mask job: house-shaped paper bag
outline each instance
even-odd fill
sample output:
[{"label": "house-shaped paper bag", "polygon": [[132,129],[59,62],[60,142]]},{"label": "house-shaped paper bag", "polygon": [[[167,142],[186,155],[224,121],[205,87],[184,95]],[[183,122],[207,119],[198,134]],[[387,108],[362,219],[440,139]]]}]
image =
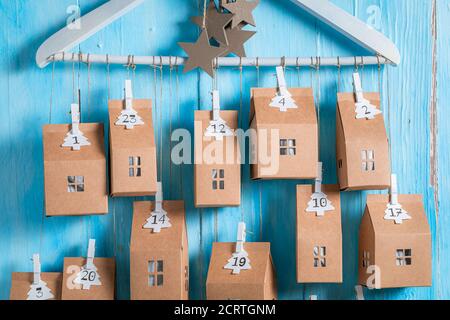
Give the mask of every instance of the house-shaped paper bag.
[{"label": "house-shaped paper bag", "polygon": [[[389,202],[389,195],[368,195],[367,204],[360,228],[359,241],[359,284],[378,289],[408,287],[420,287],[431,286],[432,275],[431,232],[424,209],[422,195],[399,195],[398,200],[403,210],[390,212],[386,209]],[[393,213],[397,218],[390,218]],[[402,217],[398,216],[398,212],[402,213]]]},{"label": "house-shaped paper bag", "polygon": [[12,279],[10,293],[10,300],[33,300],[37,301],[42,300],[61,300],[62,277],[62,273],[40,272],[40,268],[39,255],[33,255],[33,260],[34,268],[33,272],[23,273],[16,272],[12,273]]},{"label": "house-shaped paper bag", "polygon": [[[195,142],[194,183],[195,207],[213,207],[236,206],[240,206],[241,190],[241,168],[239,144],[235,132],[238,126],[238,111],[220,111],[220,109],[212,111],[195,111]],[[219,94],[215,91],[212,95]]]},{"label": "house-shaped paper bag", "polygon": [[342,283],[343,279],[342,256],[342,231],[341,218],[340,191],[338,185],[321,185],[321,193],[315,193],[314,186],[308,185],[297,185],[297,237],[296,241],[297,277],[297,283]]},{"label": "house-shaped paper bag", "polygon": [[[166,214],[165,219],[166,227],[159,229],[149,229],[149,224],[155,222],[151,213],[155,211],[155,202],[143,202],[134,202],[134,208],[130,249],[130,274],[131,300],[188,300],[189,286],[189,267],[188,246],[184,201],[163,201],[162,207]],[[158,216],[157,220],[162,219]]]},{"label": "house-shaped paper bag", "polygon": [[247,242],[244,247],[250,261],[251,268],[246,270],[241,270],[239,274],[233,274],[232,270],[223,268],[226,264],[235,264],[239,265],[241,263],[240,259],[234,261],[236,247],[236,243],[213,243],[211,256],[206,285],[207,295],[207,300],[277,300],[276,276],[270,252],[270,243],[254,242]]},{"label": "house-shaped paper bag", "polygon": [[64,267],[62,293],[62,300],[115,300],[115,258],[100,258],[94,257],[95,253],[95,240],[89,240],[88,258],[64,258]]},{"label": "house-shaped paper bag", "polygon": [[251,138],[251,175],[253,179],[314,179],[317,173],[318,151],[318,125],[312,89],[289,88],[294,107],[283,109],[272,106],[274,98],[278,97],[277,89],[253,88],[251,92],[251,128],[253,132]]},{"label": "house-shaped paper bag", "polygon": [[[71,125],[46,125],[43,129],[44,156],[45,202],[47,216],[85,215],[92,214],[108,214],[108,200],[105,151],[104,142],[104,131],[103,124],[79,124],[75,122]],[[72,119],[76,120],[74,114],[77,109],[77,105],[72,105]]]},{"label": "house-shaped paper bag", "polygon": [[127,79],[125,100],[113,100],[109,102],[110,139],[111,181],[111,192],[112,196],[147,196],[156,194],[157,173],[156,168],[156,151],[152,115],[151,100],[137,100],[132,98],[131,89],[131,82]]},{"label": "house-shaped paper bag", "polygon": [[[337,151],[338,175],[341,190],[380,190],[389,188],[390,173],[389,146],[384,120],[381,114],[372,119],[357,119],[355,109],[356,101],[354,93],[339,93],[338,96],[336,145]],[[379,109],[380,105],[380,95],[377,93],[365,93],[364,97],[369,100],[372,105]]]}]

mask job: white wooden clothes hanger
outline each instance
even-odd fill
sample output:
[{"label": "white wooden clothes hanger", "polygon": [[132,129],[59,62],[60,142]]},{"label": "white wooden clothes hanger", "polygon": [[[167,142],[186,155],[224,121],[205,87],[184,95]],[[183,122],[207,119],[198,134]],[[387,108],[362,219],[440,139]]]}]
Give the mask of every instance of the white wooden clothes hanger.
[{"label": "white wooden clothes hanger", "polygon": [[[400,63],[401,59],[399,51],[389,39],[379,32],[370,28],[363,22],[333,4],[328,0],[290,0],[359,45],[374,53],[378,57],[361,58],[363,64],[390,63],[396,65]],[[73,48],[130,11],[144,2],[144,0],[111,0],[79,19],[80,29],[71,29],[67,26],[46,40],[37,51],[36,60],[39,67],[43,68],[53,60],[73,61],[69,59],[65,60],[63,54],[61,60],[61,54]],[[123,63],[128,57],[108,57],[104,55],[91,55],[91,62],[114,63]],[[242,65],[242,59],[230,58],[219,58],[223,65],[233,66]],[[262,66],[272,64],[280,59],[264,60],[266,58],[260,58],[255,62]],[[150,59],[154,61],[155,57],[142,57],[135,59],[136,63],[151,64]],[[169,64],[173,65],[171,57],[156,57],[162,64]],[[291,64],[295,61],[299,66],[299,59],[307,60],[305,58],[283,58]],[[340,65],[353,65],[349,58],[341,60]],[[173,57],[179,65],[185,60],[180,57]],[[333,59],[324,60],[321,65],[332,64]],[[254,59],[248,59],[248,65],[254,65]],[[77,58],[83,59],[83,56]]]}]

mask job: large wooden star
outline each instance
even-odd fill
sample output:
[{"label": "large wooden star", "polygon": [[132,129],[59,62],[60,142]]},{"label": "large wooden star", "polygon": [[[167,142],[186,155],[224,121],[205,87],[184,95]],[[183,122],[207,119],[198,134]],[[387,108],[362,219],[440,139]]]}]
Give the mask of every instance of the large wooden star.
[{"label": "large wooden star", "polygon": [[226,30],[227,36],[229,43],[227,50],[224,56],[228,55],[229,53],[233,53],[240,57],[246,57],[246,51],[245,53],[244,43],[249,39],[257,33],[253,31],[246,31],[239,28],[228,28]]},{"label": "large wooden star", "polygon": [[[221,44],[228,45],[228,42],[226,34],[225,29],[230,23],[233,19],[233,14],[220,13],[217,9],[214,0],[211,0],[209,5],[207,9],[206,20],[205,18],[207,34],[209,38],[213,38]],[[200,27],[202,28],[204,19],[202,16],[192,17],[192,21]]]},{"label": "large wooden star", "polygon": [[222,0],[221,3],[222,7],[226,9],[234,15],[232,21],[232,28],[235,28],[243,22],[251,25],[257,27],[252,13],[255,8],[259,5],[259,0],[254,0],[250,1],[246,0],[237,0],[228,3],[228,0]]},{"label": "large wooden star", "polygon": [[226,51],[226,47],[216,47],[211,45],[206,31],[203,31],[200,36],[196,43],[184,43],[180,42],[179,44],[188,55],[188,59],[184,67],[184,73],[188,72],[198,67],[202,69],[206,72],[212,77],[214,76],[213,63],[215,58],[219,57]]}]

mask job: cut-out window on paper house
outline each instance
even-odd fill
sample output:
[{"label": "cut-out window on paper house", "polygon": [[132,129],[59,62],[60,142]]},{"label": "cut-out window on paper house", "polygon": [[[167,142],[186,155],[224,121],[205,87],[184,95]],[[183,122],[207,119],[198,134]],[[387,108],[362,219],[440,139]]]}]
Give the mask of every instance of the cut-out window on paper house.
[{"label": "cut-out window on paper house", "polygon": [[326,261],[326,256],[327,252],[326,251],[326,247],[322,246],[318,246],[314,247],[313,255],[314,257],[314,267],[317,268],[323,268],[327,266]]},{"label": "cut-out window on paper house", "polygon": [[361,151],[362,169],[364,171],[375,171],[375,154],[374,150],[363,150]]},{"label": "cut-out window on paper house", "polygon": [[71,193],[75,193],[84,192],[85,190],[85,183],[84,176],[70,176],[67,178],[68,188],[68,192]]},{"label": "cut-out window on paper house", "polygon": [[142,176],[141,157],[137,157],[131,156],[129,158],[129,177],[140,177]]},{"label": "cut-out window on paper house", "polygon": [[283,156],[295,156],[297,152],[296,140],[294,139],[280,139],[280,155]]},{"label": "cut-out window on paper house", "polygon": [[396,262],[397,266],[408,266],[412,264],[412,250],[410,249],[397,249],[396,252]]},{"label": "cut-out window on paper house", "polygon": [[225,170],[221,169],[217,170],[218,169],[213,169],[212,172],[212,186],[213,190],[224,190],[225,188]]},{"label": "cut-out window on paper house", "polygon": [[365,268],[368,268],[370,265],[370,252],[364,251],[363,254],[362,266]]},{"label": "cut-out window on paper house", "polygon": [[149,282],[149,286],[151,287],[155,287],[155,286],[159,287],[163,286],[164,282],[164,261],[162,260],[152,260],[148,262]]}]

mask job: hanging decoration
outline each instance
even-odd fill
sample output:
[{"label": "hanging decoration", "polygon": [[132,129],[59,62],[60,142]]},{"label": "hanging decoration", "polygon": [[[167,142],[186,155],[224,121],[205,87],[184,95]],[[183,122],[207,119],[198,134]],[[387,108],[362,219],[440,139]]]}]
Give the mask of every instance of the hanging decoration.
[{"label": "hanging decoration", "polygon": [[246,235],[246,226],[244,222],[240,222],[238,226],[237,240],[236,245],[236,252],[232,254],[232,257],[228,261],[228,263],[223,268],[231,270],[233,275],[239,275],[242,270],[251,270],[250,260],[247,252],[244,248],[244,246]]},{"label": "hanging decoration", "polygon": [[46,282],[41,279],[41,266],[40,261],[39,254],[33,254],[33,282],[30,287],[30,289],[27,295],[27,300],[47,300],[54,299],[54,296],[51,291]]},{"label": "hanging decoration", "polygon": [[326,211],[331,211],[335,210],[335,209],[328,197],[322,190],[322,175],[323,177],[322,170],[323,164],[319,161],[318,168],[318,176],[315,180],[315,192],[311,195],[311,199],[308,203],[308,208],[307,206],[306,212],[315,212],[317,217],[323,217]]},{"label": "hanging decoration", "polygon": [[359,73],[353,73],[353,79],[354,91],[356,99],[356,105],[355,103],[356,109],[355,108],[356,115],[356,119],[362,119],[373,120],[378,115],[382,113],[380,109],[379,109],[367,99],[365,98],[362,87],[361,79]]},{"label": "hanging decoration", "polygon": [[90,290],[91,286],[101,286],[102,284],[100,280],[100,276],[97,268],[94,263],[95,251],[95,239],[90,239],[88,249],[87,261],[86,265],[83,266],[73,282],[76,284],[82,285],[82,290]]},{"label": "hanging decoration", "polygon": [[285,77],[284,68],[280,66],[276,68],[276,70],[278,85],[278,90],[277,95],[273,98],[271,102],[270,107],[277,108],[282,112],[287,112],[288,109],[297,109],[298,107],[295,101],[292,97],[292,94],[288,91],[286,82]]},{"label": "hanging decoration", "polygon": [[214,0],[210,0],[209,5],[205,2],[204,15],[191,18],[194,23],[201,28],[201,33],[196,43],[189,43],[181,42],[179,44],[188,55],[188,60],[185,65],[184,72],[188,72],[196,68],[201,68],[212,77],[214,76],[214,60],[219,57],[223,57],[232,54],[242,57],[247,56],[243,45],[257,33],[253,31],[242,30],[247,25],[256,26],[252,13],[259,3],[259,0],[255,1],[239,0],[232,1],[226,0],[221,1],[221,8],[230,12],[221,12],[216,6]]},{"label": "hanging decoration", "polygon": [[121,113],[118,118],[115,124],[117,126],[125,126],[126,129],[129,130],[133,129],[136,126],[144,125],[144,121],[142,119],[138,114],[138,113],[133,107],[133,98],[132,85],[131,80],[126,80],[125,83],[125,90],[124,88],[125,94],[124,105],[125,109]]},{"label": "hanging decoration", "polygon": [[220,99],[218,90],[214,90],[212,93],[213,99],[213,118],[210,122],[210,126],[206,129],[205,136],[208,137],[213,137],[217,140],[221,141],[225,137],[233,136],[234,134],[233,132],[224,120],[220,117]]},{"label": "hanging decoration", "polygon": [[397,177],[394,173],[391,177],[390,201],[387,205],[384,218],[386,220],[393,220],[397,224],[402,224],[404,220],[411,220],[412,218],[408,213],[402,206],[398,201],[397,181]]},{"label": "hanging decoration", "polygon": [[74,151],[80,151],[82,146],[90,146],[91,144],[87,138],[84,135],[79,128],[80,122],[80,109],[78,104],[71,104],[71,113],[72,121],[71,130],[67,134],[61,147],[70,147]]},{"label": "hanging decoration", "polygon": [[153,233],[160,233],[162,228],[163,229],[169,228],[173,226],[172,225],[169,218],[167,213],[163,207],[163,198],[162,183],[158,182],[157,186],[158,190],[155,197],[155,208],[151,215],[147,220],[147,223],[142,227],[145,229],[152,229]]}]

